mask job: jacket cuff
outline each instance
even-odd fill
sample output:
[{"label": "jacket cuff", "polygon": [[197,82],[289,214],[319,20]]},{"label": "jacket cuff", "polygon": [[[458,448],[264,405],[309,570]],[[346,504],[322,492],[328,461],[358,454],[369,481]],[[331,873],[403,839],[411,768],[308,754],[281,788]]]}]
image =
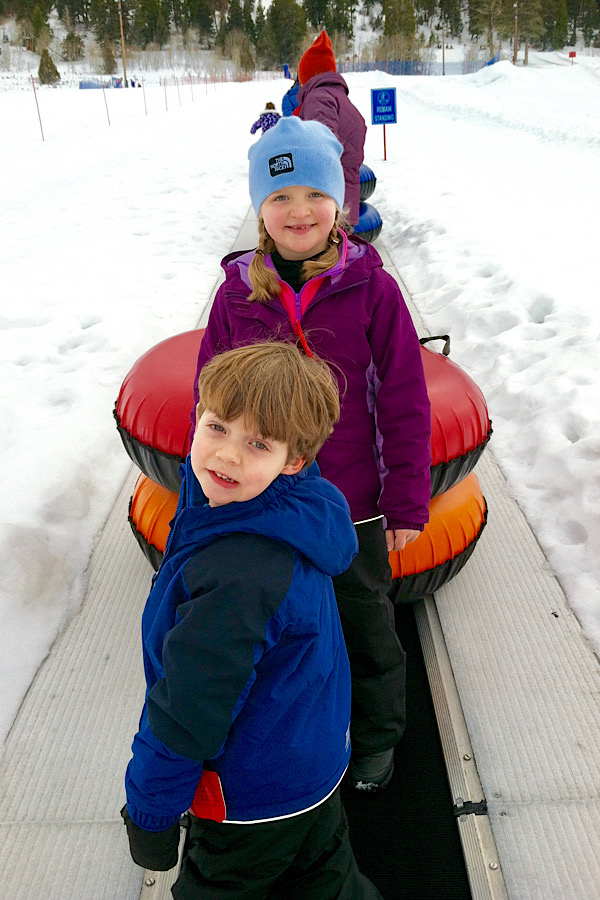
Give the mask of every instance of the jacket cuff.
[{"label": "jacket cuff", "polygon": [[152,815],[136,809],[128,801],[127,806],[127,810],[133,823],[145,831],[154,832],[164,831],[179,821],[180,816],[170,816],[160,817]]},{"label": "jacket cuff", "polygon": [[386,529],[398,530],[400,529],[413,530],[421,532],[425,529],[425,523],[408,523],[401,521],[391,519],[386,516],[386,522],[385,527]]},{"label": "jacket cuff", "polygon": [[143,868],[158,871],[168,871],[176,866],[179,858],[180,827],[178,822],[160,832],[148,832],[138,827],[132,820],[125,806],[120,812],[126,827],[131,857],[136,864]]}]

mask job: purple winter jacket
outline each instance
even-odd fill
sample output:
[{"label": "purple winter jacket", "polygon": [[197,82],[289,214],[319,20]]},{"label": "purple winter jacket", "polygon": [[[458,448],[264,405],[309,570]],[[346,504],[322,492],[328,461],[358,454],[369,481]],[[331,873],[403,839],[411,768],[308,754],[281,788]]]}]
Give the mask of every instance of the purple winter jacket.
[{"label": "purple winter jacket", "polygon": [[[347,498],[355,524],[384,514],[388,528],[422,530],[429,517],[430,483],[430,408],[417,335],[397,282],[383,268],[379,253],[370,245],[355,236],[343,244],[339,263],[327,272],[303,315],[299,315],[303,292],[315,279],[308,281],[297,295],[287,286],[296,303],[296,312],[310,349],[330,364],[340,386],[341,418],[316,458],[322,472]],[[221,263],[226,276],[216,295],[199,353],[197,372],[217,353],[262,340],[297,340],[289,316],[279,297],[265,302],[247,301],[251,290],[247,270],[255,251],[229,254]],[[266,264],[274,268],[269,255],[265,257]]]},{"label": "purple winter jacket", "polygon": [[356,226],[359,218],[360,188],[360,177],[359,170],[364,158],[364,144],[366,133],[366,126],[364,118],[348,97],[349,89],[343,77],[334,71],[312,76],[298,92],[298,101],[300,108],[297,114],[302,120],[316,120],[328,126],[343,146],[344,150],[341,159],[345,180],[345,206],[349,207],[349,222]]},{"label": "purple winter jacket", "polygon": [[274,110],[264,110],[259,117],[259,119],[250,127],[250,133],[253,134],[261,127],[261,134],[263,134],[277,123],[282,116]]}]

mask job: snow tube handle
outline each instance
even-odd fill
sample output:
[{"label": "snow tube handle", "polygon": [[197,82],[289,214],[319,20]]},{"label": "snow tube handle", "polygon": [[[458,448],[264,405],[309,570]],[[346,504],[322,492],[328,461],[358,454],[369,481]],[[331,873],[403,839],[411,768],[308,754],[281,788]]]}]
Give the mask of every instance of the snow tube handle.
[{"label": "snow tube handle", "polygon": [[446,334],[447,335],[439,335],[426,337],[419,339],[419,344],[424,345],[431,341],[439,340],[443,340],[445,342],[443,347],[442,352],[444,356],[449,356],[450,352],[450,336]]}]

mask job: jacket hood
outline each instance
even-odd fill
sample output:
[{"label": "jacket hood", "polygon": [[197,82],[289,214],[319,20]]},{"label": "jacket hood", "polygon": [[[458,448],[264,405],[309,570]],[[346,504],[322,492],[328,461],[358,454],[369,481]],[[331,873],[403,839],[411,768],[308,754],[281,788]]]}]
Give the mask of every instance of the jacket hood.
[{"label": "jacket hood", "polygon": [[346,95],[350,94],[347,83],[342,75],[334,71],[329,71],[315,75],[307,81],[300,88],[298,92],[298,102],[300,106],[307,93],[317,88],[326,86],[331,87],[338,87],[343,89]]},{"label": "jacket hood", "polygon": [[317,463],[295,475],[281,475],[261,494],[252,500],[211,508],[192,469],[189,455],[181,467],[182,483],[178,507],[165,552],[167,557],[173,535],[177,535],[178,552],[194,547],[199,547],[232,533],[254,533],[285,542],[304,555],[322,572],[332,577],[340,574],[348,568],[358,549],[356,533],[345,498],[335,486],[321,476]]},{"label": "jacket hood", "polygon": [[[346,249],[345,258],[325,274],[334,286],[343,281],[344,285],[367,279],[372,269],[381,268],[383,263],[378,253],[373,246],[356,235],[343,244]],[[251,292],[250,280],[248,274],[248,268],[255,254],[255,250],[230,253],[222,260],[221,265],[225,273],[228,283],[233,287],[233,279],[237,275],[242,284],[238,284],[240,289],[244,288]],[[269,254],[265,258],[266,264],[273,268]]]}]

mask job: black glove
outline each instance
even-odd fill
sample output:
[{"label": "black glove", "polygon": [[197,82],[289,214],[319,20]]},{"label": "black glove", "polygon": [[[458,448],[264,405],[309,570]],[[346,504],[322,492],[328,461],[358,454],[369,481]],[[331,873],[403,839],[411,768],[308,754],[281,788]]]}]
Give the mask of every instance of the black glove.
[{"label": "black glove", "polygon": [[171,869],[177,864],[180,833],[180,827],[179,822],[160,832],[149,832],[136,825],[131,818],[125,805],[120,812],[126,826],[131,855],[135,863],[144,868],[156,871],[167,871]]}]

